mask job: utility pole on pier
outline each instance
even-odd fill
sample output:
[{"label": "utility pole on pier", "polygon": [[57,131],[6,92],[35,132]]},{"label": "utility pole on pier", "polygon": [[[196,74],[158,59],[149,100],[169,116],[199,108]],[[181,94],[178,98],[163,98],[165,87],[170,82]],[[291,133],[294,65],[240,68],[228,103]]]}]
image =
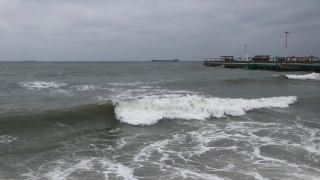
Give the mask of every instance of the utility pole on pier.
[{"label": "utility pole on pier", "polygon": [[286,32],[286,36],[285,49],[285,62],[287,60],[286,55],[287,41],[287,34],[290,32],[286,31],[285,34]]},{"label": "utility pole on pier", "polygon": [[245,46],[245,61],[248,61],[248,58],[246,52],[246,44]]}]

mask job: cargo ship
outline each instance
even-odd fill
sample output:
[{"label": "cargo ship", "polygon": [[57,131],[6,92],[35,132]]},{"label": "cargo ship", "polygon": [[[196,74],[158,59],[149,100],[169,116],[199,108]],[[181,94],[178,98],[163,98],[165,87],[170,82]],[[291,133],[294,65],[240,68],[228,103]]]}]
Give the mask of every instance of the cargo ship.
[{"label": "cargo ship", "polygon": [[22,62],[35,62],[35,60],[22,60]]},{"label": "cargo ship", "polygon": [[172,60],[150,60],[153,62],[179,62],[179,59],[174,59]]}]

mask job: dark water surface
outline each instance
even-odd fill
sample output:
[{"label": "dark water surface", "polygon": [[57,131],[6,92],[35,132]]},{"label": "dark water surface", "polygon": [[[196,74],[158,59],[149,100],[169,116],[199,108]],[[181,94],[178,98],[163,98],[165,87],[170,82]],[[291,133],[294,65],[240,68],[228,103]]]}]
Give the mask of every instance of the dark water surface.
[{"label": "dark water surface", "polygon": [[320,179],[320,75],[312,72],[288,72],[258,71],[242,69],[229,69],[218,67],[204,67],[201,62],[157,63],[145,62],[0,62],[0,179],[164,179]]}]

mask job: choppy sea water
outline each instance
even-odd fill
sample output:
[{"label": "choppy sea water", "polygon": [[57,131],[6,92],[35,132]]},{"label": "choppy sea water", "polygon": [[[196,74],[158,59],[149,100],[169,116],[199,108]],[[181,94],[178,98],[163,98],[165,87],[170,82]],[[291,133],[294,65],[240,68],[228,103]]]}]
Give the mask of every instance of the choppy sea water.
[{"label": "choppy sea water", "polygon": [[162,63],[140,62],[1,62],[0,73],[0,179],[159,179],[309,179],[319,179],[320,175],[320,74],[311,72],[288,72],[260,71],[241,69],[229,69],[218,67],[204,67],[201,62]]}]

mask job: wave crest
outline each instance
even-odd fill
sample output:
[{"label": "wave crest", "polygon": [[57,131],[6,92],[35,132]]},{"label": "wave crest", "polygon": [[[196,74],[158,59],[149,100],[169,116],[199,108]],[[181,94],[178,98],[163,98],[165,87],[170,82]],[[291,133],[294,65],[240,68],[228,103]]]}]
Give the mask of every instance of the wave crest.
[{"label": "wave crest", "polygon": [[302,80],[320,80],[320,74],[318,73],[316,73],[312,72],[314,73],[303,75],[287,75],[285,76],[289,79]]},{"label": "wave crest", "polygon": [[210,117],[215,117],[220,118],[226,115],[239,116],[244,115],[246,111],[254,109],[279,107],[280,108],[287,107],[298,99],[296,96],[278,97],[255,99],[248,99],[214,98],[216,97],[207,98],[195,95],[187,95],[187,96],[176,98],[148,99],[131,100],[119,101],[115,103],[115,110],[116,118],[123,122],[134,125],[151,125],[157,123],[160,119],[167,118],[173,119],[174,118],[190,120],[190,119],[203,120]]},{"label": "wave crest", "polygon": [[39,90],[53,88],[58,88],[62,86],[66,86],[68,84],[63,83],[53,82],[35,81],[33,82],[24,82],[18,83],[23,87],[28,89]]},{"label": "wave crest", "polygon": [[5,144],[10,143],[16,140],[17,138],[18,137],[13,137],[9,135],[4,135],[0,136],[0,144]]}]

